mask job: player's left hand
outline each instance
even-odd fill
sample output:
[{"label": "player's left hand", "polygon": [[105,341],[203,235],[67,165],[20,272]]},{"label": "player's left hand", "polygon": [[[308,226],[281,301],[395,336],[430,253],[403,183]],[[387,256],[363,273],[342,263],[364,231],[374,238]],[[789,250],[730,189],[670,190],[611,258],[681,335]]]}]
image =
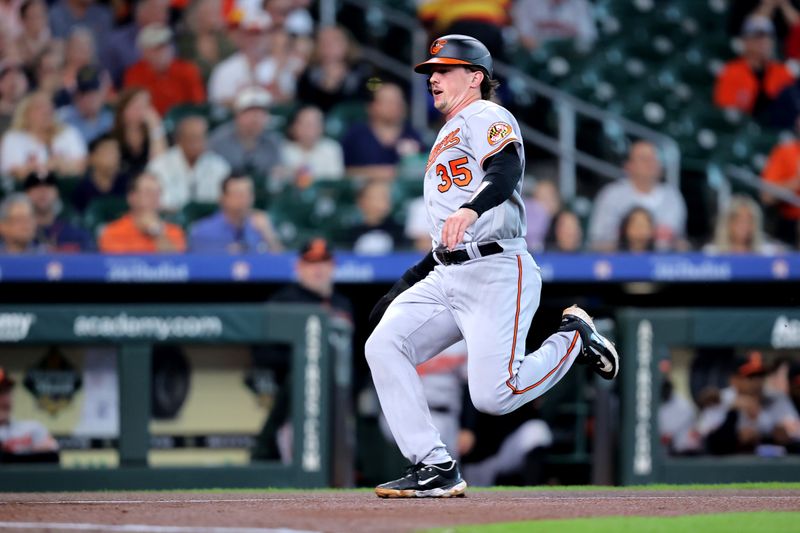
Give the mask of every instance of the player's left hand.
[{"label": "player's left hand", "polygon": [[460,208],[449,216],[446,220],[442,229],[441,242],[448,250],[452,250],[463,240],[466,229],[477,220],[478,215],[474,210],[467,208]]}]

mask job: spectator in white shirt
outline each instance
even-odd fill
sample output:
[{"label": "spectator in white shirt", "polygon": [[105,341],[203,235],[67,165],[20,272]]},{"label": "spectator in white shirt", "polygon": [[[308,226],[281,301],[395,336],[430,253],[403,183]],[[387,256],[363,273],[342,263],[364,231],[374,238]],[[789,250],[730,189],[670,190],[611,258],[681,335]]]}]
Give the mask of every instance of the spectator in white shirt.
[{"label": "spectator in white shirt", "polygon": [[28,96],[17,107],[11,127],[3,137],[0,147],[0,174],[21,180],[29,174],[46,168],[60,175],[75,176],[83,174],[86,168],[87,152],[86,144],[81,135],[74,127],[63,124],[56,119],[49,93],[39,91]]},{"label": "spectator in white shirt", "polygon": [[656,227],[655,242],[656,250],[686,249],[685,232],[687,212],[685,202],[679,190],[672,185],[660,182],[662,170],[656,147],[649,142],[639,141],[632,145],[625,166],[626,177],[605,186],[597,195],[589,224],[589,247],[598,251],[612,251],[617,248],[620,224],[627,213],[634,207],[644,207],[654,215]]},{"label": "spectator in white shirt", "polygon": [[239,92],[245,87],[259,85],[270,91],[274,100],[279,101],[285,100],[285,96],[293,94],[296,81],[296,69],[289,68],[273,55],[273,32],[281,29],[273,29],[272,19],[262,11],[247,14],[238,25],[234,35],[239,51],[218,64],[211,73],[208,85],[208,98],[211,102],[227,106],[231,106]]},{"label": "spectator in white shirt", "polygon": [[282,147],[283,163],[290,179],[301,180],[309,178],[313,180],[338,180],[344,176],[344,168],[342,148],[337,141],[323,136],[324,120],[322,112],[314,106],[303,106],[294,116],[290,124],[288,135],[289,139]]},{"label": "spectator in white shirt", "polygon": [[230,166],[221,156],[207,149],[208,123],[203,117],[193,115],[185,118],[178,123],[176,131],[176,145],[150,163],[148,171],[157,177],[162,187],[161,208],[167,211],[178,211],[191,202],[214,202],[218,200],[221,183],[230,173]]},{"label": "spectator in white shirt", "polygon": [[553,40],[573,40],[580,48],[589,48],[597,38],[597,32],[590,2],[586,0],[517,0],[512,10],[512,19],[519,34],[520,41],[528,50],[533,50],[545,42]]}]

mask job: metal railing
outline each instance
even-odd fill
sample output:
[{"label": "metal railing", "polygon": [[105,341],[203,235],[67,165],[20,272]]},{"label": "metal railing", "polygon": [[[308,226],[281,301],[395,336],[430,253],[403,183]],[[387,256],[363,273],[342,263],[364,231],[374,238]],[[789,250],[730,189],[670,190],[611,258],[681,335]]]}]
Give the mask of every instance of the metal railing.
[{"label": "metal railing", "polygon": [[[557,131],[555,136],[538,130],[527,124],[519,122],[525,140],[550,153],[558,159],[560,193],[568,201],[574,198],[577,192],[577,168],[582,167],[609,179],[623,178],[624,173],[621,167],[578,149],[576,145],[577,123],[579,118],[590,119],[619,130],[625,136],[649,141],[659,148],[663,160],[666,181],[679,188],[681,159],[679,145],[671,137],[576,98],[567,93],[540,81],[512,66],[495,62],[495,71],[510,82],[523,85],[525,90],[550,101],[554,107],[557,119]],[[340,2],[363,9],[368,20],[399,26],[409,33],[411,40],[411,65],[402,62],[375,48],[362,48],[362,55],[366,60],[390,72],[399,78],[408,80],[412,89],[410,107],[411,123],[420,131],[428,131],[427,104],[427,86],[423,78],[413,73],[413,65],[425,60],[428,36],[416,18],[398,9],[364,0],[340,0]],[[335,22],[337,0],[321,0],[319,4],[320,17],[323,24]]]},{"label": "metal railing", "polygon": [[709,174],[713,181],[713,185],[717,191],[717,202],[719,206],[728,205],[731,194],[731,179],[755,191],[766,193],[775,198],[796,207],[800,207],[800,195],[795,194],[785,188],[766,181],[749,169],[732,165],[727,165],[723,169],[716,165],[710,165]]}]

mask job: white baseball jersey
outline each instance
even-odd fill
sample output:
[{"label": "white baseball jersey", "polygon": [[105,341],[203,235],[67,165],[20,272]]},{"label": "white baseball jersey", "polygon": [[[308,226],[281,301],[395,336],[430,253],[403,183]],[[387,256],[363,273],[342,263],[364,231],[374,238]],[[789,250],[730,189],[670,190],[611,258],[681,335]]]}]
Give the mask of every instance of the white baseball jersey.
[{"label": "white baseball jersey", "polygon": [[479,100],[469,105],[444,124],[431,151],[427,164],[424,183],[424,195],[433,247],[437,250],[445,220],[463,204],[469,202],[472,197],[481,190],[485,174],[483,166],[488,158],[498,153],[512,142],[515,146],[521,162],[522,172],[511,198],[481,215],[477,221],[467,229],[464,238],[464,243],[484,243],[498,241],[505,250],[525,250],[525,210],[522,198],[522,175],[524,175],[525,157],[519,126],[512,114],[504,108],[488,100]]},{"label": "white baseball jersey", "polygon": [[[506,414],[546,392],[565,375],[581,351],[579,332],[559,332],[548,337],[539,349],[527,354],[525,343],[532,318],[538,308],[542,281],[538,266],[525,248],[525,211],[521,197],[524,154],[519,127],[513,116],[499,105],[483,100],[471,103],[443,125],[429,158],[424,180],[424,198],[434,250],[439,247],[444,221],[484,187],[485,160],[513,143],[523,166],[511,197],[483,214],[467,229],[461,245],[471,259],[459,264],[438,265],[424,278],[394,299],[365,345],[365,353],[385,418],[394,438],[404,456],[414,463],[438,464],[450,460],[455,451],[452,442],[448,452],[447,433],[438,429],[428,405],[425,383],[415,368],[462,338],[466,344],[468,385],[472,402],[480,412]],[[499,242],[504,252],[481,257],[474,245]]]}]

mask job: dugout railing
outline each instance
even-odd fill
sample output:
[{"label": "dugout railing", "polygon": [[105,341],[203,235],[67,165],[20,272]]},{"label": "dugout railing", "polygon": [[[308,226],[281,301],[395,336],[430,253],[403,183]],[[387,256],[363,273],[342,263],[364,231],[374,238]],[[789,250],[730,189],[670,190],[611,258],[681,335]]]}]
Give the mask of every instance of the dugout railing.
[{"label": "dugout railing", "polygon": [[[67,345],[116,346],[118,350],[119,410],[118,467],[94,468],[65,468],[55,465],[0,465],[0,492],[39,491],[277,487],[322,487],[352,484],[353,458],[352,413],[349,408],[351,362],[350,327],[331,319],[324,309],[305,305],[283,305],[279,307],[261,304],[197,305],[90,305],[0,306],[0,350],[13,345]],[[254,461],[247,465],[154,467],[149,464],[151,407],[151,349],[154,344],[171,342],[221,346],[220,359],[225,357],[224,346],[234,344],[282,343],[291,346],[291,421],[293,433],[293,460],[290,465],[276,461]]]}]

